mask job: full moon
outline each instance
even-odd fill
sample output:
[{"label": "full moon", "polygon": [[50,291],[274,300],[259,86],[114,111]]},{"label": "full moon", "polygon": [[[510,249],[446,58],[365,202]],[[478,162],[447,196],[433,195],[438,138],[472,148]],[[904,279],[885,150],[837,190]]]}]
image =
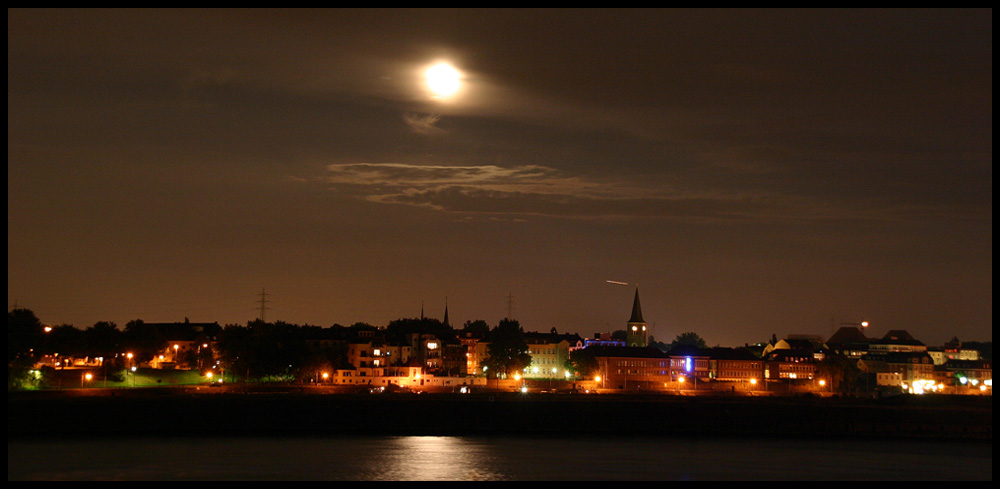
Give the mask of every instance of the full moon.
[{"label": "full moon", "polygon": [[448,99],[455,95],[461,87],[461,73],[451,65],[445,62],[440,62],[429,67],[425,72],[425,78],[427,86],[434,98],[441,99]]}]

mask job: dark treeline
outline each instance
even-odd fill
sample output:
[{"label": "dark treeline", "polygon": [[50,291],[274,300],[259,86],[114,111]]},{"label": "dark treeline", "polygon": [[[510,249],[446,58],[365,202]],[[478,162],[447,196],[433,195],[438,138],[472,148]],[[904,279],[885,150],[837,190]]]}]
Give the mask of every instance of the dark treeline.
[{"label": "dark treeline", "polygon": [[[45,326],[29,309],[14,309],[8,313],[8,387],[15,386],[22,382],[27,370],[45,355],[82,358],[101,358],[101,366],[113,373],[123,371],[129,365],[144,365],[171,348],[171,343],[181,340],[196,343],[199,347],[182,351],[176,359],[176,366],[191,369],[219,368],[233,376],[248,379],[308,380],[335,369],[351,369],[347,354],[348,345],[354,342],[369,342],[376,345],[415,345],[414,338],[429,335],[444,345],[459,345],[459,337],[471,337],[496,343],[490,352],[496,355],[492,363],[501,371],[520,368],[530,363],[530,358],[522,354],[526,347],[520,325],[515,321],[503,320],[493,329],[483,320],[467,321],[459,331],[434,318],[411,318],[397,319],[382,327],[360,322],[347,326],[337,324],[327,327],[255,320],[244,325],[208,323],[147,323],[138,319],[130,321],[122,328],[113,322],[101,321],[83,330],[71,325]],[[514,353],[503,353],[501,347]]]}]

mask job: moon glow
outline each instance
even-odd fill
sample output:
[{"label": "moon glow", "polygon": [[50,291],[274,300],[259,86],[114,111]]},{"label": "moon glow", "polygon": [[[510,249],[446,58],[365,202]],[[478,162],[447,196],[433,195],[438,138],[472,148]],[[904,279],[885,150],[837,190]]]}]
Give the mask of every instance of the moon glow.
[{"label": "moon glow", "polygon": [[447,99],[452,97],[458,92],[461,87],[461,73],[451,65],[445,62],[440,62],[429,67],[425,72],[425,80],[427,87],[435,99]]}]

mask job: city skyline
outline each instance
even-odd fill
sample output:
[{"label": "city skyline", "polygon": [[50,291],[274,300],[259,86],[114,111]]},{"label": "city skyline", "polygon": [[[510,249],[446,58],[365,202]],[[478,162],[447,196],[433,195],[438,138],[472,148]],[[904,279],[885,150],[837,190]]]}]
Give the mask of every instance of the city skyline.
[{"label": "city skyline", "polygon": [[794,334],[830,335],[842,323],[871,321],[871,337],[902,328],[931,346],[950,339],[992,341],[992,10],[26,10],[8,10],[8,305],[31,309],[44,323],[87,327],[98,321],[200,321],[243,324],[257,316],[259,293],[267,289],[267,319],[323,326],[364,322],[380,325],[405,317],[443,317],[446,299],[453,327],[480,318],[495,326],[513,298],[513,314],[525,330],[592,334],[624,328],[637,284],[652,336],[663,342],[693,330],[710,344],[739,345]]}]

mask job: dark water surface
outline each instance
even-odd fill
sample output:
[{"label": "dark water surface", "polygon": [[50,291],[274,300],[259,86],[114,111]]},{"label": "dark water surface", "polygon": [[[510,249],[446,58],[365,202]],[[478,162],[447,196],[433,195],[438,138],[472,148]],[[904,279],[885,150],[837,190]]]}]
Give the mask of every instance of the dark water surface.
[{"label": "dark water surface", "polygon": [[857,441],[829,440],[650,437],[478,437],[450,436],[302,437],[242,437],[134,438],[8,440],[8,480],[992,480],[992,442],[868,440]]}]

